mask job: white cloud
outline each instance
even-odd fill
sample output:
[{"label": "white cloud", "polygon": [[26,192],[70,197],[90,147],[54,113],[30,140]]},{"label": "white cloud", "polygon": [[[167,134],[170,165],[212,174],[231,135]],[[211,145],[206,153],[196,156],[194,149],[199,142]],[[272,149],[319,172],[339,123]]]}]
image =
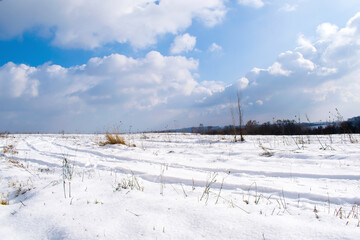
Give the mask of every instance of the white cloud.
[{"label": "white cloud", "polygon": [[321,39],[326,40],[331,37],[335,35],[336,34],[338,30],[338,26],[334,25],[330,23],[323,23],[319,25],[316,30],[319,35]]},{"label": "white cloud", "polygon": [[[132,125],[146,127],[164,123],[168,119],[182,113],[204,98],[224,90],[224,84],[220,82],[208,81],[197,82],[195,78],[198,65],[198,60],[181,56],[164,56],[158,52],[152,51],[143,58],[133,58],[118,54],[114,54],[100,58],[92,58],[85,64],[67,68],[57,65],[46,64],[37,67],[33,67],[22,64],[7,63],[0,68],[0,108],[2,112],[0,116],[0,123],[9,127],[17,122],[9,122],[9,116],[15,116],[19,119],[25,118],[29,124],[28,131],[63,129],[86,130],[102,127],[112,121],[122,121]],[[20,124],[15,129],[25,129]],[[10,113],[4,110],[11,108]]]},{"label": "white cloud", "polygon": [[249,83],[249,80],[245,77],[243,77],[239,79],[236,84],[237,85],[237,89],[242,90],[248,87]]},{"label": "white cloud", "polygon": [[[246,88],[242,92],[247,117],[267,121],[273,117],[285,117],[291,114],[308,114],[314,119],[320,119],[335,107],[339,108],[345,116],[349,117],[360,114],[357,106],[360,102],[359,94],[360,90],[359,76],[360,62],[360,13],[358,13],[342,28],[328,23],[322,24],[317,28],[318,35],[309,39],[301,34],[298,40],[299,46],[292,51],[286,51],[280,54],[275,62],[270,67],[263,69],[254,67],[246,76],[249,82]],[[217,93],[203,101],[205,106],[212,105],[222,105],[228,102],[229,97],[234,95],[233,91],[239,84],[237,80],[235,83],[225,88],[223,92]],[[263,105],[262,112],[258,112],[256,105]],[[263,100],[267,102],[265,107]]]},{"label": "white cloud", "polygon": [[291,5],[287,3],[283,6],[283,7],[279,9],[280,11],[291,12],[295,11],[296,10],[298,6],[296,5]]},{"label": "white cloud", "polygon": [[307,88],[303,91],[313,96],[313,100],[314,100],[320,104],[322,103],[325,104],[329,102],[335,104],[344,105],[344,103],[356,104],[356,105],[360,104],[360,95],[358,94],[360,91],[360,84],[358,78],[360,71],[355,71],[345,75],[337,79],[325,81],[316,88]]},{"label": "white cloud", "polygon": [[219,45],[215,43],[212,43],[209,47],[209,49],[207,49],[211,52],[218,52],[222,51],[222,47]]},{"label": "white cloud", "polygon": [[272,66],[271,66],[266,69],[254,68],[251,70],[250,75],[254,75],[253,74],[257,75],[261,73],[265,74],[266,73],[271,74],[269,75],[279,76],[279,75],[288,77],[289,76],[293,73],[298,73],[303,72],[307,73],[312,71],[315,69],[315,65],[311,60],[307,59],[303,58],[305,57],[299,52],[287,51],[285,52],[280,54],[276,62],[274,62]]},{"label": "white cloud", "polygon": [[39,84],[38,80],[31,77],[37,70],[36,68],[27,66],[23,64],[17,65],[11,62],[9,62],[0,68],[0,95],[9,97],[14,98],[18,98],[24,96],[35,97],[39,94],[37,89]]},{"label": "white cloud", "polygon": [[264,6],[264,2],[261,0],[238,0],[238,4],[239,4],[252,7],[256,8],[260,8]]},{"label": "white cloud", "polygon": [[179,54],[183,52],[188,52],[193,50],[196,44],[196,37],[192,36],[187,33],[176,37],[174,40],[174,41],[171,46],[170,52],[173,54]]},{"label": "white cloud", "polygon": [[101,58],[91,58],[85,65],[66,68],[56,65],[44,65],[36,68],[22,64],[18,65],[9,63],[0,68],[0,81],[2,91],[11,93],[11,97],[20,97],[24,95],[40,98],[47,94],[54,93],[59,96],[66,98],[70,96],[80,96],[81,100],[90,101],[93,99],[122,99],[121,105],[133,103],[140,108],[150,108],[161,103],[166,103],[167,99],[177,95],[189,96],[197,88],[199,84],[194,80],[192,72],[196,70],[198,66],[197,60],[185,58],[180,56],[172,57],[163,56],[159,52],[153,51],[147,54],[145,58],[139,59],[134,59],[123,55],[115,54]]},{"label": "white cloud", "polygon": [[167,103],[168,99],[179,95],[188,96],[194,91],[198,84],[194,79],[192,72],[198,68],[198,61],[179,56],[175,57],[168,57],[161,55],[159,52],[153,51],[146,55],[144,59],[134,59],[119,54],[115,54],[102,58],[92,58],[81,71],[75,70],[72,77],[74,81],[69,87],[75,94],[82,95],[84,99],[90,99],[90,97],[101,97],[103,92],[113,97],[111,99],[122,99],[123,106],[141,109],[149,109],[161,103]]},{"label": "white cloud", "polygon": [[217,92],[221,92],[225,89],[224,84],[223,82],[215,81],[202,81],[198,87],[194,90],[197,91],[199,93],[206,92],[209,96]]},{"label": "white cloud", "polygon": [[359,52],[360,54],[360,13],[358,13],[348,21],[345,27],[340,29],[336,26],[328,23],[322,24],[318,27],[319,40],[317,41],[317,45],[324,49],[323,54],[320,56],[323,63],[327,65],[331,68],[336,68],[353,69],[358,67],[360,63]]},{"label": "white cloud", "polygon": [[308,38],[307,40],[303,34],[301,34],[298,38],[297,42],[299,46],[297,47],[296,47],[295,51],[301,52],[302,54],[310,57],[317,52],[317,50],[313,44]]},{"label": "white cloud", "polygon": [[[0,68],[0,106],[2,110],[0,117],[0,125],[8,126],[16,122],[7,119],[28,119],[32,124],[29,129],[36,132],[36,126],[49,126],[50,130],[52,124],[58,128],[70,125],[92,129],[97,121],[105,119],[129,121],[131,125],[149,125],[155,122],[160,122],[182,116],[185,122],[188,116],[197,116],[209,111],[214,118],[220,120],[229,115],[229,101],[236,99],[236,93],[240,89],[247,118],[255,118],[260,121],[291,114],[308,113],[313,120],[320,116],[322,110],[326,113],[337,106],[346,117],[360,113],[357,107],[360,103],[360,86],[359,81],[360,71],[360,13],[349,20],[343,28],[330,24],[323,24],[318,27],[317,36],[307,38],[301,34],[298,40],[298,46],[294,50],[282,52],[275,61],[266,68],[255,68],[243,77],[237,80],[229,87],[220,82],[208,81],[196,82],[199,61],[181,56],[166,56],[154,51],[141,58],[133,58],[117,54],[99,58],[92,58],[86,64],[67,68],[62,66],[47,64],[36,67],[20,64],[8,63]],[[94,118],[86,122],[90,115]],[[18,108],[9,108],[15,104]],[[262,105],[260,114],[258,105]],[[93,124],[90,128],[86,123]],[[100,123],[101,127],[106,123]]]},{"label": "white cloud", "polygon": [[297,69],[297,72],[304,71],[313,71],[315,67],[315,65],[311,60],[307,59],[305,59],[303,55],[299,52],[287,51],[285,52],[280,54],[278,59],[281,63],[282,67],[283,67],[288,70],[292,71],[296,71]]},{"label": "white cloud", "polygon": [[334,74],[336,74],[338,71],[338,69],[334,68],[323,67],[319,67],[317,70],[317,74],[320,76],[328,76]]},{"label": "white cloud", "polygon": [[264,71],[268,71],[271,75],[281,75],[288,76],[292,73],[290,72],[292,71],[283,69],[282,64],[278,62],[276,62],[266,70]]},{"label": "white cloud", "polygon": [[4,39],[19,36],[28,31],[35,31],[42,36],[53,36],[53,45],[68,48],[83,48],[90,49],[114,42],[123,43],[127,42],[136,47],[144,47],[156,43],[157,36],[169,33],[176,34],[190,26],[195,18],[208,26],[212,26],[222,21],[226,13],[226,9],[224,5],[224,0],[162,0],[157,5],[155,0],[140,0],[136,1],[120,0],[89,1],[75,0],[55,0],[49,1],[35,0],[31,1],[25,0],[1,1],[0,14],[0,38]]}]

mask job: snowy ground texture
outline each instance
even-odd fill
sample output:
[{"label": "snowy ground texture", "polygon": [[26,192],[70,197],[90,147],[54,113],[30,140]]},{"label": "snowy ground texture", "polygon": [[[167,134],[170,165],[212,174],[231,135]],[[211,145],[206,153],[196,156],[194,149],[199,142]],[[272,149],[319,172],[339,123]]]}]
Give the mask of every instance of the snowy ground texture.
[{"label": "snowy ground texture", "polygon": [[104,135],[0,135],[0,239],[360,239],[359,215],[360,193],[360,135],[304,136],[246,136],[245,143],[233,142],[233,136],[207,136],[187,134],[133,134],[124,136],[128,145],[112,145],[100,146],[99,142],[104,141]]}]

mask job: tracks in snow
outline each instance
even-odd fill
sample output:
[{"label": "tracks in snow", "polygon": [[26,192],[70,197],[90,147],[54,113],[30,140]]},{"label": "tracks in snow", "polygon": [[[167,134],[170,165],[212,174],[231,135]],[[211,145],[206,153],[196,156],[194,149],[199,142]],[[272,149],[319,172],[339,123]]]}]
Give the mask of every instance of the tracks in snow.
[{"label": "tracks in snow", "polygon": [[[314,202],[318,201],[323,202],[329,200],[338,204],[360,202],[360,199],[352,197],[342,189],[345,181],[348,188],[356,188],[359,182],[360,176],[353,171],[340,174],[334,161],[351,161],[344,158],[339,160],[336,156],[337,152],[331,154],[320,152],[314,154],[311,150],[293,152],[293,146],[278,150],[272,149],[278,156],[267,158],[259,155],[262,151],[254,143],[236,144],[202,136],[195,136],[203,139],[196,139],[193,135],[178,136],[182,140],[169,142],[166,137],[159,135],[146,140],[140,139],[140,135],[135,135],[137,145],[144,144],[145,150],[123,146],[100,147],[94,143],[90,136],[77,135],[67,138],[58,135],[26,136],[19,139],[21,148],[29,153],[25,157],[17,155],[16,160],[30,162],[44,167],[61,168],[61,160],[66,156],[77,169],[94,169],[104,171],[114,171],[126,174],[132,173],[151,183],[160,184],[160,169],[166,167],[162,179],[165,183],[174,184],[182,184],[189,187],[193,185],[197,187],[204,187],[208,173],[215,172],[219,174],[217,183],[211,187],[220,188],[220,180],[230,172],[222,187],[226,191],[238,193],[248,191],[254,182],[257,186],[256,192],[264,194],[274,194],[283,192],[286,197],[294,200],[299,197]],[[335,186],[335,191],[331,192],[329,197],[329,186]],[[351,155],[360,156],[356,149]],[[318,166],[319,162],[323,164],[322,168]]]}]

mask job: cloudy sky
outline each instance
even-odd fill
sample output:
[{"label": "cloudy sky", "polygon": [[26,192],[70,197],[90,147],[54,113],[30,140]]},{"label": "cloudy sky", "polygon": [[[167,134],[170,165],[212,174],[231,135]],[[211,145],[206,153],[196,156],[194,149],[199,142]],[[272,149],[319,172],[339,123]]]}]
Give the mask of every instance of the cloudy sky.
[{"label": "cloudy sky", "polygon": [[336,107],[345,118],[360,115],[360,5],[358,0],[159,0],[152,0],[0,0],[0,131],[25,132],[94,132],[107,130],[115,125],[125,130],[155,130],[203,125],[225,125],[231,123],[230,107],[236,100],[237,91],[241,96],[245,120],[254,119],[262,122],[274,119],[294,119],[300,116],[304,122],[306,113],[314,121],[334,119]]}]

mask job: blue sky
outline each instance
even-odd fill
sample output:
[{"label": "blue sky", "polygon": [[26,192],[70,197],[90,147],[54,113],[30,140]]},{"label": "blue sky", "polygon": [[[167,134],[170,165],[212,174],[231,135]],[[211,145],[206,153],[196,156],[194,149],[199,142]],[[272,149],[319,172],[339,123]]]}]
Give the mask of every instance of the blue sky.
[{"label": "blue sky", "polygon": [[277,119],[293,119],[299,116],[305,121],[306,114],[314,121],[326,121],[335,117],[335,107],[345,118],[359,115],[360,67],[360,6],[357,0],[336,1],[332,0],[207,0],[139,0],[135,1],[119,0],[96,1],[64,0],[43,1],[39,0],[2,0],[0,7],[0,131],[27,132],[89,132],[104,131],[117,124],[125,130],[153,130],[196,126],[200,123],[207,125],[223,125],[231,123],[230,109],[235,101],[237,91],[241,95],[245,120],[255,119],[261,122]]}]

